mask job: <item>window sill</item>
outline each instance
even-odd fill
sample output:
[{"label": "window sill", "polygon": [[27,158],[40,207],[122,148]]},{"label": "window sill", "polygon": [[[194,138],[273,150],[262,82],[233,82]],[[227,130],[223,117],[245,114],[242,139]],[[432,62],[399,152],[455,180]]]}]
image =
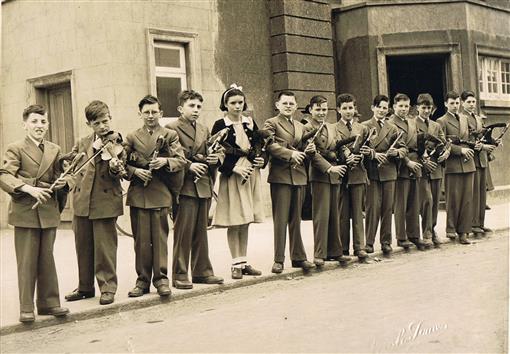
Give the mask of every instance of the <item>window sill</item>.
[{"label": "window sill", "polygon": [[510,100],[505,100],[501,99],[497,100],[491,99],[481,99],[480,102],[482,107],[493,107],[510,108]]}]

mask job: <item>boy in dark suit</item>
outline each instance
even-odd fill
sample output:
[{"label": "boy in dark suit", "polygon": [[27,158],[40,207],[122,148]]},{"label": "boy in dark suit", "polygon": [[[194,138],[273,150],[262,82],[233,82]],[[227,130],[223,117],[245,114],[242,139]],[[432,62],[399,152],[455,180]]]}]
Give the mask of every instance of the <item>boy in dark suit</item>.
[{"label": "boy in dark suit", "polygon": [[287,91],[281,91],[278,96],[276,104],[279,114],[275,117],[266,120],[264,128],[274,134],[275,142],[268,146],[270,158],[268,181],[270,185],[274,228],[274,263],[272,269],[272,273],[281,273],[284,268],[286,233],[287,224],[289,228],[290,253],[293,267],[301,268],[306,271],[316,266],[307,260],[306,253],[302,242],[300,226],[304,193],[304,189],[307,183],[307,172],[303,164],[306,154],[299,149],[303,149],[303,135],[305,128],[303,124],[292,117],[297,108],[297,103],[294,93]]},{"label": "boy in dark suit", "polygon": [[389,120],[403,133],[403,141],[407,149],[407,155],[401,159],[396,184],[397,193],[395,194],[394,211],[397,245],[407,250],[411,247],[411,241],[418,249],[423,250],[426,244],[432,244],[431,240],[422,241],[420,237],[419,214],[419,203],[418,180],[422,175],[421,164],[419,163],[417,145],[417,132],[416,121],[409,116],[410,102],[409,97],[405,94],[398,93],[394,98],[393,108],[395,112]]},{"label": "boy in dark suit", "polygon": [[[167,239],[169,230],[168,223],[168,212],[171,205],[171,193],[165,182],[169,177],[169,173],[175,173],[185,167],[185,160],[177,132],[162,127],[159,123],[159,119],[162,115],[161,104],[156,97],[148,95],[139,102],[139,115],[143,122],[143,127],[127,135],[125,146],[128,159],[127,173],[130,184],[127,195],[127,204],[130,208],[131,225],[135,244],[135,265],[138,276],[135,287],[128,293],[128,297],[137,297],[149,292],[151,279],[160,296],[169,296],[171,292],[167,275],[168,263]],[[159,155],[155,159],[151,158],[155,153]],[[158,138],[160,142],[158,147]]]},{"label": "boy in dark suit", "polygon": [[[17,265],[20,308],[20,322],[31,322],[35,321],[34,310],[34,292],[37,284],[37,306],[39,315],[65,316],[70,310],[60,307],[58,281],[53,254],[53,250],[56,234],[56,229],[60,221],[60,214],[56,193],[67,193],[67,184],[65,180],[59,180],[51,191],[49,187],[56,181],[62,171],[60,163],[60,147],[44,139],[49,126],[46,110],[40,105],[31,105],[23,111],[23,126],[26,131],[26,138],[8,145],[3,160],[3,165],[0,171],[0,187],[12,197],[9,208],[8,223],[14,226],[14,236]],[[39,203],[37,207],[33,207],[35,203]]]},{"label": "boy in dark suit", "polygon": [[[472,231],[475,237],[480,237],[485,236],[486,231],[491,231],[485,225],[485,210],[487,194],[487,176],[489,172],[489,162],[488,155],[493,152],[496,146],[478,142],[474,149],[474,159],[476,170],[474,176],[473,199],[473,226]],[[461,101],[462,109],[460,114],[465,116],[468,122],[469,131],[475,134],[483,132],[483,120],[480,116],[475,114],[477,101],[474,92],[470,91],[465,91],[461,93]],[[476,140],[476,137],[472,136],[473,140]]]},{"label": "boy in dark suit", "polygon": [[348,257],[343,256],[340,236],[338,207],[340,192],[340,183],[347,169],[347,165],[338,163],[336,155],[329,159],[325,159],[333,151],[337,142],[337,133],[334,124],[324,123],[328,110],[328,103],[326,97],[318,95],[312,97],[309,107],[311,116],[305,127],[312,129],[321,129],[316,138],[311,144],[316,145],[316,152],[312,154],[312,158],[309,168],[309,178],[311,186],[313,227],[314,235],[314,262],[317,267],[322,267],[326,260],[334,260],[343,264],[348,261]]},{"label": "boy in dark suit", "polygon": [[398,140],[393,148],[392,146],[399,135],[397,127],[390,122],[386,120],[389,106],[389,97],[382,95],[377,95],[373,101],[372,109],[374,116],[369,120],[361,123],[369,129],[375,128],[378,134],[371,140],[370,144],[374,151],[373,155],[365,163],[369,180],[366,196],[366,216],[365,220],[366,246],[367,253],[373,253],[375,240],[379,222],[381,220],[380,237],[381,248],[384,255],[389,255],[392,251],[392,213],[394,201],[395,187],[395,182],[397,178],[397,170],[398,158],[406,155],[406,149],[401,145],[402,139]]},{"label": "boy in dark suit", "polygon": [[[474,159],[474,151],[467,145],[463,143],[452,143],[450,157],[446,160],[445,173],[445,184],[447,216],[446,235],[449,238],[454,240],[458,233],[460,244],[468,244],[472,243],[467,239],[468,234],[472,231],[473,211],[473,192],[474,174],[476,170]],[[459,115],[460,99],[459,95],[454,91],[450,91],[446,94],[445,101],[445,105],[448,113],[436,120],[441,126],[447,138],[452,137],[466,141],[469,141],[469,123],[466,115]]]},{"label": "boy in dark suit", "polygon": [[[441,190],[441,183],[443,176],[443,171],[442,162],[448,158],[450,150],[446,150],[435,162],[429,159],[423,160],[424,168],[423,176],[419,181],[420,214],[422,221],[422,233],[424,239],[431,239],[435,247],[440,247],[442,241],[434,229],[437,223],[438,209]],[[431,114],[434,104],[432,96],[427,93],[418,95],[417,102],[417,107],[418,115],[416,119],[416,125],[419,133],[427,134],[445,142],[445,135],[439,123],[435,122],[430,119]]]},{"label": "boy in dark suit", "polygon": [[[360,262],[366,262],[368,255],[365,250],[365,237],[363,225],[363,213],[365,188],[368,182],[367,173],[364,165],[361,160],[365,157],[371,156],[373,150],[369,147],[365,146],[360,149],[359,154],[348,153],[347,163],[349,167],[341,185],[341,192],[339,201],[340,223],[340,233],[344,255],[349,255],[350,241],[350,221],[352,218],[353,243],[354,255],[357,256]],[[355,121],[354,118],[356,110],[356,98],[352,95],[347,93],[341,94],[337,97],[337,111],[340,115],[340,119],[336,124],[337,133],[341,139],[345,139],[355,135],[359,137],[356,141],[360,142],[366,139],[369,133],[369,129],[365,126]],[[348,145],[349,150],[353,148],[354,143]]]},{"label": "boy in dark suit", "polygon": [[[122,165],[116,157],[104,161],[101,156],[97,156],[75,177],[73,195],[73,228],[75,235],[76,251],[78,260],[79,280],[78,288],[66,296],[66,301],[76,301],[95,296],[94,274],[97,280],[101,294],[100,305],[112,304],[117,288],[116,259],[117,253],[117,238],[116,223],[117,217],[123,214],[122,189],[120,184]],[[84,152],[87,158],[92,157],[104,144],[103,140],[111,133],[110,126],[111,118],[108,106],[103,102],[97,100],[92,102],[85,108],[86,123],[94,133],[82,139],[73,147],[71,157]]]},{"label": "boy in dark suit", "polygon": [[[213,173],[222,157],[223,153],[214,153],[208,154],[208,142],[210,135],[209,129],[198,122],[202,108],[203,98],[199,93],[191,90],[187,90],[180,93],[178,97],[180,117],[165,127],[176,132],[184,152],[186,160],[184,182],[178,200],[173,201],[174,229],[173,266],[172,285],[178,289],[192,289],[192,283],[219,284],[223,284],[223,278],[215,276],[209,257],[207,235],[208,215],[213,185]],[[188,279],[188,269],[191,255],[191,264],[192,282]]]}]

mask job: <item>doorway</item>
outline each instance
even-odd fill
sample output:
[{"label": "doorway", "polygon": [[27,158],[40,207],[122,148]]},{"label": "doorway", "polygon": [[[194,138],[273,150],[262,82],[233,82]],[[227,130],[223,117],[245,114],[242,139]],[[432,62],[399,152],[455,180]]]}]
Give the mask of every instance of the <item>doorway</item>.
[{"label": "doorway", "polygon": [[411,105],[415,106],[417,96],[421,93],[428,93],[432,95],[435,105],[438,108],[433,112],[432,119],[435,120],[445,114],[446,110],[444,106],[444,97],[446,93],[446,71],[447,55],[444,54],[440,55],[424,55],[386,56],[390,100],[398,93],[406,93],[411,99]]}]

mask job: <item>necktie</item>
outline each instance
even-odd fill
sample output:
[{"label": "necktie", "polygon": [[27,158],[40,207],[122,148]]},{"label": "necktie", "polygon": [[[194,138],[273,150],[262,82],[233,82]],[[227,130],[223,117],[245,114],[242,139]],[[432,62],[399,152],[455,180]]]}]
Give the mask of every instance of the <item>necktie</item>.
[{"label": "necktie", "polygon": [[153,131],[152,130],[148,130],[149,134],[152,135],[153,133]]},{"label": "necktie", "polygon": [[460,118],[458,114],[456,113],[454,113],[454,115],[458,122],[459,120],[460,122]]},{"label": "necktie", "polygon": [[196,131],[196,123],[194,120],[192,123],[191,121],[191,125]]},{"label": "necktie", "polygon": [[351,132],[352,130],[352,126],[350,121],[348,121],[346,125],[347,125],[348,130]]},{"label": "necktie", "polygon": [[383,119],[379,119],[378,122],[379,126],[382,128],[384,125],[384,120]]},{"label": "necktie", "polygon": [[41,142],[38,146],[41,151],[44,152],[44,144],[42,143]]}]

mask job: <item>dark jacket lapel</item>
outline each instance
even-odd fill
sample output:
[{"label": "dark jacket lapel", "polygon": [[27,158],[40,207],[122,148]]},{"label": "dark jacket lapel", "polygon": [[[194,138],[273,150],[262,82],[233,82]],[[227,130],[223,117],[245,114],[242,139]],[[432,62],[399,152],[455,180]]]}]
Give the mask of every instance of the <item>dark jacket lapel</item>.
[{"label": "dark jacket lapel", "polygon": [[45,144],[44,148],[44,152],[42,156],[41,165],[40,163],[39,169],[37,173],[36,178],[39,178],[46,173],[49,168],[51,167],[57,156],[58,152],[58,148],[55,146],[51,144]]}]

